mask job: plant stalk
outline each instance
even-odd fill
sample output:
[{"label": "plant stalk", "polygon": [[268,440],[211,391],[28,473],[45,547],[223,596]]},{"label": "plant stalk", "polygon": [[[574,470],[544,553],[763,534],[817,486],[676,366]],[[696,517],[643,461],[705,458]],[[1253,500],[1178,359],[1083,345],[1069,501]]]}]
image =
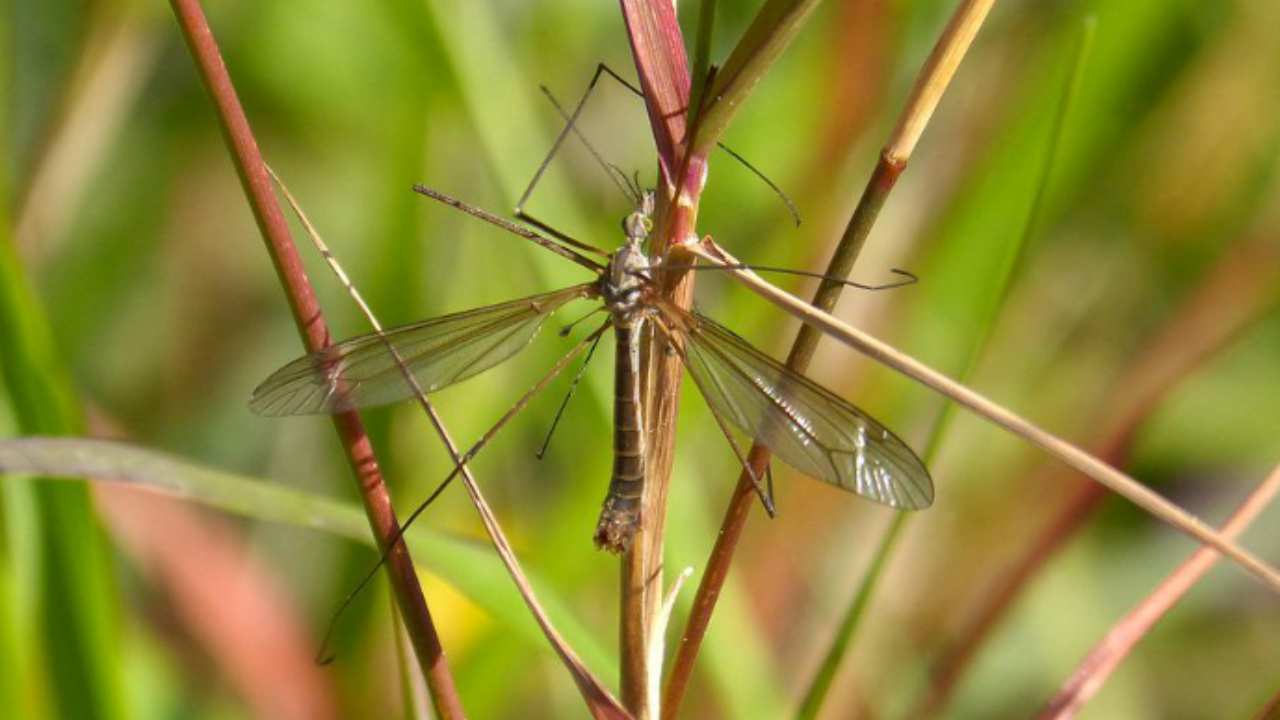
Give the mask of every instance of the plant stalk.
[{"label": "plant stalk", "polygon": [[[995,0],[967,0],[956,11],[922,69],[898,123],[886,143],[877,164],[850,219],[824,274],[831,278],[845,278],[849,274],[887,198],[907,164],[919,138]],[[732,495],[695,599],[664,693],[663,717],[676,715],[748,515],[754,497],[753,476],[758,477],[767,466],[772,453],[765,447],[755,443],[747,455],[751,472],[743,471]],[[800,329],[788,357],[787,366],[800,373],[807,369],[822,333],[805,323]],[[844,286],[825,280],[815,292],[812,305],[829,313],[838,301]],[[775,10],[787,16],[792,24],[799,25],[809,14],[803,3],[779,3]],[[755,41],[765,54],[780,52],[770,38],[760,38]],[[753,60],[743,58],[741,76],[749,76]],[[749,89],[752,83],[735,80]],[[786,32],[794,34],[794,26]]]},{"label": "plant stalk", "polygon": [[[171,0],[172,8],[201,77],[211,97],[249,203],[286,296],[306,350],[315,351],[328,345],[331,337],[280,208],[272,191],[271,182],[246,116],[240,104],[213,35],[198,0]],[[399,525],[375,455],[357,412],[334,415],[333,423],[354,473],[369,522],[381,550],[388,553],[387,570],[437,714],[443,718],[465,718],[455,684],[406,545],[398,539],[391,545],[391,538],[399,538]]]},{"label": "plant stalk", "polygon": [[949,398],[979,416],[1026,440],[1120,495],[1197,541],[1223,553],[1275,591],[1280,593],[1280,572],[1200,520],[1144,485],[1081,449],[1041,428],[1024,418],[877,339],[775,287],[749,270],[740,269],[741,263],[722,249],[709,244],[690,247],[702,259],[721,265],[747,288],[806,323],[814,325],[851,348]]},{"label": "plant stalk", "polygon": [[[1074,717],[1097,692],[1138,642],[1220,559],[1219,553],[1208,547],[1201,547],[1168,576],[1163,582],[1116,624],[1094,647],[1059,691],[1048,703],[1039,716],[1043,720],[1061,720]],[[1223,526],[1221,532],[1224,537],[1234,538],[1240,535],[1272,501],[1280,490],[1280,467],[1277,467],[1242,503]]]},{"label": "plant stalk", "polygon": [[[659,708],[649,706],[661,677],[661,667],[651,667],[650,662],[662,598],[662,565],[667,497],[674,453],[675,432],[682,368],[677,357],[664,351],[665,338],[658,336],[648,341],[641,368],[643,410],[646,427],[645,479],[641,508],[641,526],[628,553],[621,560],[620,607],[621,692],[623,703],[637,718],[656,718]],[[680,27],[671,0],[619,0],[658,153],[662,182],[657,194],[657,222],[650,249],[651,256],[661,258],[695,234],[698,202],[705,178],[705,155],[692,155],[686,151],[690,89],[690,76]],[[662,273],[661,294],[667,301],[687,309],[692,305],[693,277],[690,272]]]},{"label": "plant stalk", "polygon": [[[732,494],[718,535],[697,590],[692,608],[665,687],[663,702],[663,717],[675,717],[686,689],[690,676],[751,507],[756,497],[754,478],[762,475],[771,457],[770,449],[756,442],[747,454],[750,471],[743,470]],[[835,279],[847,277],[863,247],[878,214],[904,167],[882,156],[871,177],[824,274],[828,277],[819,286],[814,295],[813,304],[828,311],[834,308],[844,287]],[[801,373],[807,368],[822,336],[821,331],[802,324],[787,360],[787,367]]]}]

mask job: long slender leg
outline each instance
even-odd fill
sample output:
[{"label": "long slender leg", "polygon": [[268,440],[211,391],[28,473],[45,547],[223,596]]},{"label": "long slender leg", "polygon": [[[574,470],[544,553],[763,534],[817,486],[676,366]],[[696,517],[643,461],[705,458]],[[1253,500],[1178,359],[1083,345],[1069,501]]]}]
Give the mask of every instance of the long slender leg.
[{"label": "long slender leg", "polygon": [[[566,242],[577,243],[571,239],[563,236],[557,231],[525,213],[523,208],[555,155],[571,131],[578,136],[602,165],[613,181],[617,184],[616,168],[603,160],[577,128],[577,121],[584,106],[602,75],[607,75],[636,96],[643,98],[643,92],[604,63],[599,63],[584,93],[572,113],[567,116],[567,121],[515,207],[514,212],[516,217]],[[731,157],[759,179],[783,202],[796,225],[800,225],[801,219],[796,205],[782,189],[742,155],[720,141],[716,146]],[[561,115],[565,117],[564,110],[543,85],[542,90],[556,106]],[[631,195],[624,189],[624,194]]]},{"label": "long slender leg", "polygon": [[[504,426],[520,412],[581,353],[598,340],[611,325],[608,321],[577,343],[571,350],[561,357],[545,375],[530,388],[464,453],[458,459],[453,468],[427,498],[420,503],[401,525],[398,531],[392,535],[387,547],[394,546],[417,519],[463,470],[466,466],[492,439]],[[331,619],[317,656],[317,662],[324,665],[334,659],[326,652],[333,633],[341,617],[358,595],[376,575],[388,558],[389,551],[381,554],[377,562],[340,604]]]},{"label": "long slender leg", "polygon": [[537,170],[515,207],[515,213],[518,217],[522,214],[524,206],[552,160],[563,144],[570,132],[577,132],[575,128],[579,117],[586,103],[594,90],[601,75],[606,73],[633,91],[639,93],[639,90],[630,85],[605,64],[599,63],[584,93],[569,116],[565,125],[557,136],[552,146]]},{"label": "long slender leg", "polygon": [[[759,169],[743,156],[722,142],[717,142],[717,147],[762,181],[780,200],[786,207],[796,226],[800,225],[801,219],[796,205],[783,190]],[[634,85],[603,63],[600,63],[584,96],[557,143],[561,142],[568,129],[574,125],[579,110],[601,75],[606,74],[639,98],[643,98],[643,91]],[[518,213],[539,178],[535,176],[517,208]],[[555,146],[539,170],[539,176],[558,148]],[[712,83],[708,82],[707,87]]]},{"label": "long slender leg", "polygon": [[587,137],[576,124],[571,122],[569,114],[546,85],[541,85],[540,90],[557,111],[574,134],[622,193],[627,196],[633,205],[639,205],[641,198],[637,188],[617,165],[604,159],[603,155]]},{"label": "long slender leg", "polygon": [[[642,191],[638,184],[632,182],[620,168],[604,159],[602,155],[580,130],[575,122],[545,85],[540,88],[565,122],[565,127],[571,129],[574,134],[586,148],[620,192],[627,197],[632,207],[639,207],[642,202]],[[521,204],[514,209],[514,217],[543,231],[567,244],[592,252],[605,252],[573,238],[526,212]],[[544,164],[550,160],[550,155]],[[532,186],[526,192],[531,192]]]},{"label": "long slender leg", "polygon": [[551,239],[501,218],[493,214],[435,190],[421,185],[413,185],[414,191],[460,210],[516,235],[527,239],[597,273],[603,272],[605,266]]},{"label": "long slender leg", "polygon": [[[708,404],[707,406],[720,430],[743,468],[752,480],[754,488],[765,510],[771,518],[775,516],[775,507],[773,499],[771,470],[766,469],[768,480],[767,484],[758,476],[732,435],[725,421],[715,409]],[[676,341],[672,330],[658,317],[653,317],[654,324],[668,337],[669,346],[675,349],[683,364],[689,365],[682,345]],[[707,392],[696,375],[690,374],[702,395],[706,398]]]},{"label": "long slender leg", "polygon": [[[567,114],[545,85],[540,86],[541,91],[546,95],[565,122],[564,126],[518,201],[512,213],[518,219],[552,236],[565,243],[586,251],[606,255],[606,251],[577,240],[526,212],[524,208],[533,191],[571,131],[587,148],[595,159],[600,163],[613,182],[618,185],[617,169],[606,162],[596,149],[581,132],[576,122],[599,79],[604,65],[600,63],[572,114]],[[629,197],[625,188],[619,186]]]},{"label": "long slender leg", "polygon": [[[341,616],[355,598],[385,563],[393,549],[400,543],[404,533],[416,519],[459,473],[466,471],[468,463],[491,439],[504,426],[553,380],[589,345],[593,344],[611,325],[607,320],[596,330],[578,343],[555,363],[549,372],[532,387],[467,451],[458,457],[453,470],[428,498],[415,509],[388,540],[386,551],[381,554],[377,563],[341,604],[331,620],[315,660],[324,665],[333,659],[326,652],[332,634]],[[268,171],[278,185],[309,236],[334,273],[378,333],[382,334],[382,327],[361,295],[280,178],[268,166]],[[429,410],[423,391],[395,348],[388,343],[388,347],[420,402]],[[517,227],[512,231],[528,238],[527,231]],[[495,218],[500,226],[506,221]],[[543,238],[549,245],[555,244]]]},{"label": "long slender leg", "polygon": [[566,393],[560,405],[557,410],[543,443],[535,455],[538,460],[543,459],[564,412],[575,392],[592,358],[602,336],[598,336],[589,348],[581,366],[574,376]]}]

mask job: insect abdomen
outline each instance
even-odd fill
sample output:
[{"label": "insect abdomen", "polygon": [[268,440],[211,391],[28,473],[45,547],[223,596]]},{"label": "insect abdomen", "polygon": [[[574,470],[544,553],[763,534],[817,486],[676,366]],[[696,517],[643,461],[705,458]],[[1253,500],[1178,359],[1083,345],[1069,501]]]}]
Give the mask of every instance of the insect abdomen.
[{"label": "insect abdomen", "polygon": [[639,378],[639,353],[642,322],[638,320],[628,324],[615,326],[616,341],[614,419],[614,464],[609,490],[605,500],[595,535],[596,545],[612,552],[628,551],[640,522],[641,502],[645,472],[644,461],[645,449]]}]

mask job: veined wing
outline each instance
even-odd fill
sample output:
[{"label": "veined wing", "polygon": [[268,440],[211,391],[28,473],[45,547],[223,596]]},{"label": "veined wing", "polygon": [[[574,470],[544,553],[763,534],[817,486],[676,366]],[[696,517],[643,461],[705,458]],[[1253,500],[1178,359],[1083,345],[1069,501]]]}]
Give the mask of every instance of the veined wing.
[{"label": "veined wing", "polygon": [[927,469],[911,449],[876,420],[828,390],[777,362],[725,327],[701,315],[666,306],[662,310],[672,321],[667,323],[684,336],[684,362],[712,409],[767,447],[782,460],[799,471],[875,501],[900,509],[922,509],[932,504],[934,491]]},{"label": "veined wing", "polygon": [[415,394],[400,365],[406,367],[426,394],[478,374],[511,357],[530,342],[548,316],[568,302],[588,295],[592,285],[584,284],[521,299],[447,315],[353,338],[297,359],[280,368],[255,389],[249,403],[254,413],[270,416],[335,413],[396,402]]}]

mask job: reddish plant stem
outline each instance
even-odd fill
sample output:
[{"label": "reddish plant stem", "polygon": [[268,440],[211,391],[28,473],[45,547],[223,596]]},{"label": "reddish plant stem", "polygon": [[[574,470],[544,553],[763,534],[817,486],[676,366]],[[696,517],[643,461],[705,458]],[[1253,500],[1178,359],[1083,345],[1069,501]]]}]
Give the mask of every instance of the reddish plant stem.
[{"label": "reddish plant stem", "polygon": [[1280,720],[1280,691],[1279,689],[1260,710],[1255,716],[1254,720]]},{"label": "reddish plant stem", "polygon": [[[682,369],[677,358],[662,351],[663,337],[649,343],[641,370],[646,428],[646,478],[642,501],[641,526],[630,551],[621,559],[620,616],[621,691],[623,703],[637,718],[649,718],[656,714],[656,670],[648,667],[649,647],[662,595],[662,562],[667,492],[674,454],[674,436]],[[619,0],[657,149],[662,180],[658,193],[658,227],[649,250],[654,257],[665,257],[668,250],[693,234],[699,197],[705,176],[705,157],[690,157],[684,152],[690,80],[682,33],[671,0]],[[661,294],[668,301],[685,308],[691,307],[693,283],[691,273],[663,273]]]},{"label": "reddish plant stem", "polygon": [[[685,692],[700,647],[725,580],[755,495],[753,477],[762,476],[771,456],[769,449],[756,442],[747,454],[751,472],[743,471],[732,495],[718,536],[697,591],[692,609],[667,682],[663,699],[663,717],[675,717]],[[905,167],[905,162],[894,161],[882,154],[825,272],[829,279],[822,282],[814,294],[812,305],[828,312],[834,308],[844,287],[834,279],[848,276],[887,197]],[[806,324],[801,326],[787,360],[787,367],[802,373],[811,360],[823,333]]]},{"label": "reddish plant stem", "polygon": [[[1043,720],[1063,720],[1074,717],[1096,693],[1138,642],[1221,558],[1218,552],[1207,546],[1197,550],[1109,631],[1080,664],[1077,670],[1050,701],[1039,716]],[[1223,535],[1235,538],[1270,504],[1280,489],[1280,467],[1277,467],[1241,504],[1222,528]]]},{"label": "reddish plant stem", "polygon": [[[652,337],[642,372],[645,384],[647,436],[650,443],[646,456],[646,474],[641,527],[631,552],[624,555],[622,568],[623,602],[622,642],[624,667],[623,680],[624,705],[643,718],[655,715],[658,709],[631,705],[628,695],[639,702],[648,701],[655,677],[649,672],[637,674],[625,670],[647,667],[648,647],[653,640],[652,627],[662,599],[662,565],[667,498],[675,454],[675,441],[683,367],[678,353],[665,351],[668,340],[661,332]],[[705,175],[706,157],[689,157],[680,170],[675,200],[669,206],[652,252],[676,265],[686,265],[691,261],[679,247],[683,239],[695,236],[698,198]],[[661,294],[667,302],[686,309],[692,306],[694,283],[691,271],[664,273],[661,277]]]},{"label": "reddish plant stem", "polygon": [[[1094,445],[1096,455],[1117,466],[1125,461],[1133,437],[1145,420],[1180,382],[1232,342],[1272,306],[1278,265],[1268,239],[1249,239],[1231,250],[1162,330],[1144,344],[1147,350],[1112,386],[1112,405],[1097,414],[1113,419]],[[993,583],[997,589],[984,600],[971,621],[963,627],[934,664],[929,692],[911,716],[930,717],[940,715],[970,663],[991,631],[1042,568],[1084,527],[1108,493],[1095,483],[1078,482],[1075,490],[1003,576]],[[1049,480],[1049,484],[1069,481],[1070,471],[1060,471],[1064,477]]]},{"label": "reddish plant stem", "polygon": [[[285,219],[273,193],[270,180],[255,139],[198,0],[170,0],[173,10],[201,77],[212,98],[237,171],[274,266],[279,277],[306,350],[315,351],[328,345],[331,338]],[[386,568],[437,713],[442,718],[465,718],[465,714],[406,545],[398,539],[387,555]],[[333,421],[348,460],[355,474],[360,494],[379,548],[387,553],[391,538],[399,536],[399,525],[373,450],[358,414],[351,412],[333,416]]]},{"label": "reddish plant stem", "polygon": [[689,100],[690,80],[683,39],[673,3],[668,0],[619,0],[657,150],[665,187],[670,188],[677,183],[676,174],[685,137],[686,115]]},{"label": "reddish plant stem", "polygon": [[[1077,479],[1077,487],[1033,543],[999,581],[994,592],[980,608],[975,618],[967,624],[945,653],[933,665],[930,691],[921,707],[919,717],[932,717],[940,715],[962,676],[985,639],[1032,579],[1078,532],[1109,494],[1097,483]],[[1098,453],[1099,457],[1114,465],[1123,465],[1124,454],[1112,455]]]}]

